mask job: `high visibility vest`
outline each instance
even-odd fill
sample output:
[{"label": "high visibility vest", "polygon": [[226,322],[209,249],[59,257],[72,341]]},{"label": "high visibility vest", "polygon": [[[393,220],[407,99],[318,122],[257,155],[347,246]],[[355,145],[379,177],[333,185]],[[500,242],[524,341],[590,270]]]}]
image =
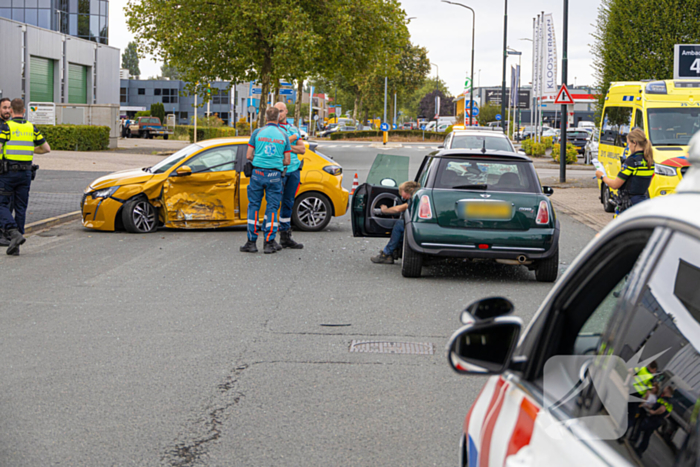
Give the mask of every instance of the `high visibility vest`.
[{"label": "high visibility vest", "polygon": [[673,409],[673,405],[670,403],[661,398],[659,398],[658,397],[657,402],[665,406],[667,410],[668,413],[671,413]]},{"label": "high visibility vest", "polygon": [[24,162],[32,162],[35,148],[34,142],[35,138],[34,131],[34,126],[31,122],[19,123],[9,119],[6,123],[10,131],[10,139],[5,143],[3,151],[4,158],[11,161]]},{"label": "high visibility vest", "polygon": [[643,397],[645,396],[647,391],[652,388],[652,380],[655,376],[644,367],[640,368],[638,366],[635,370],[636,374],[633,385],[638,394],[639,394]]}]

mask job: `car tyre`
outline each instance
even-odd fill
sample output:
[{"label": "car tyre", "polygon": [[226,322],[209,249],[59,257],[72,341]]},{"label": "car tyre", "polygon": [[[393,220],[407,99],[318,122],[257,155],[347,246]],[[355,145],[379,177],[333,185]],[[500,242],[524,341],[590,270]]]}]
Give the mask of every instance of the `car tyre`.
[{"label": "car tyre", "polygon": [[308,192],[296,197],[292,213],[292,220],[296,228],[302,231],[319,231],[324,229],[330,222],[333,212],[333,207],[328,197],[321,193],[315,192]]},{"label": "car tyre", "polygon": [[158,214],[157,210],[148,200],[145,196],[138,196],[127,201],[122,208],[122,222],[127,232],[132,233],[150,233],[156,230],[158,223]]},{"label": "car tyre", "polygon": [[539,282],[553,282],[558,278],[559,264],[559,260],[558,245],[555,252],[552,256],[537,263],[535,271],[536,279]]},{"label": "car tyre", "polygon": [[408,243],[406,233],[404,233],[402,268],[402,275],[405,277],[415,278],[421,276],[423,261],[423,255],[413,250]]},{"label": "car tyre", "polygon": [[603,205],[605,212],[611,213],[615,211],[616,205],[612,199],[612,195],[610,190],[605,183],[601,183],[601,201]]},{"label": "car tyre", "polygon": [[140,131],[139,134],[140,138],[145,139],[149,138],[148,137],[148,133],[144,131]]},{"label": "car tyre", "polygon": [[169,136],[169,134],[168,136],[167,134],[163,136],[164,141],[165,140],[168,140]]}]

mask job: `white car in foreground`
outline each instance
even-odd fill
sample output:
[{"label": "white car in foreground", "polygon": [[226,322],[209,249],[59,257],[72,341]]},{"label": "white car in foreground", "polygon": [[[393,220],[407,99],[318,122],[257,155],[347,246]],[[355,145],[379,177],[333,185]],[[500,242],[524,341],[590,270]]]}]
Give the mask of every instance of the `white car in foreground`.
[{"label": "white car in foreground", "polygon": [[[511,314],[515,306],[503,296],[474,301],[461,315],[462,326],[447,344],[448,362],[459,374],[491,375],[468,411],[461,434],[459,466],[567,467],[638,466],[697,466],[700,458],[700,305],[700,217],[696,208],[700,203],[700,133],[692,141],[689,155],[692,166],[672,196],[654,198],[630,208],[610,223],[580,254],[556,283],[521,337],[522,319]],[[528,297],[518,297],[524,304]]]}]

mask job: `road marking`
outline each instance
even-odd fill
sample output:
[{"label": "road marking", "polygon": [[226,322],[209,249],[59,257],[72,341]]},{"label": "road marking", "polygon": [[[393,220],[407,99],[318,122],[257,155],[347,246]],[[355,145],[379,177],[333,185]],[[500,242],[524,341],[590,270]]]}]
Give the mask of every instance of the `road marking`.
[{"label": "road marking", "polygon": [[349,148],[352,146],[348,145],[344,145],[341,147],[345,148]]}]

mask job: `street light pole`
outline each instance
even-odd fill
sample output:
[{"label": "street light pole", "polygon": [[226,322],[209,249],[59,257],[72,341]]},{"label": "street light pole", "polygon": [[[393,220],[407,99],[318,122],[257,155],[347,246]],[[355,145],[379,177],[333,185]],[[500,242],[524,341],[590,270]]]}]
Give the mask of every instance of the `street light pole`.
[{"label": "street light pole", "polygon": [[[561,109],[562,117],[560,128],[561,133],[560,150],[560,182],[562,183],[566,182],[566,156],[567,142],[566,133],[568,116],[567,105],[563,104]],[[567,82],[568,50],[568,0],[564,0],[563,25],[562,70],[562,82],[564,86]]]},{"label": "street light pole", "polygon": [[[472,12],[473,20],[471,48],[471,67],[470,90],[470,101],[469,122],[469,126],[472,126],[473,111],[474,99],[473,101],[474,75],[474,57],[475,35],[475,11],[471,7],[464,5],[460,3],[453,2],[446,0],[441,0],[445,3],[460,6],[469,10]],[[465,114],[466,112],[466,105],[465,107]]]},{"label": "street light pole", "polygon": [[[508,7],[507,9],[508,2],[505,0],[504,19],[504,31],[503,54],[503,63],[502,78],[501,115],[501,119],[503,119],[505,112],[506,81],[507,52],[507,15]],[[506,132],[505,125],[503,125],[504,132]]]},{"label": "street light pole", "polygon": [[[431,66],[435,66],[436,68],[436,91],[439,91],[439,69],[438,65],[431,62]],[[437,116],[439,116],[440,109],[436,107],[435,111]],[[436,116],[435,121],[436,122],[435,131],[437,131],[437,125],[438,119]],[[436,96],[435,102],[437,102],[437,93]]]}]

